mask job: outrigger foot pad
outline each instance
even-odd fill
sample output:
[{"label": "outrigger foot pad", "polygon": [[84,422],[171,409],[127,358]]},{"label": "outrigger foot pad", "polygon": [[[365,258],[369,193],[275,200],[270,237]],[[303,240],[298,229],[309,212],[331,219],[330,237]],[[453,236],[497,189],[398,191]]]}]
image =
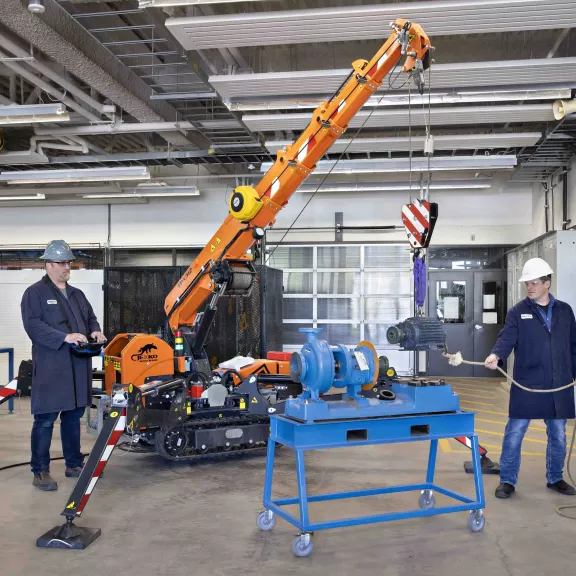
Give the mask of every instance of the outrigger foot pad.
[{"label": "outrigger foot pad", "polygon": [[[498,463],[495,463],[485,456],[481,457],[481,468],[482,474],[487,474],[500,475],[500,467]],[[465,461],[464,464],[464,468],[466,472],[472,474],[474,471],[473,461]]]},{"label": "outrigger foot pad", "polygon": [[86,528],[77,526],[70,521],[60,526],[56,526],[37,539],[36,546],[43,548],[53,548],[76,549],[81,550],[86,548],[101,535],[101,529]]}]

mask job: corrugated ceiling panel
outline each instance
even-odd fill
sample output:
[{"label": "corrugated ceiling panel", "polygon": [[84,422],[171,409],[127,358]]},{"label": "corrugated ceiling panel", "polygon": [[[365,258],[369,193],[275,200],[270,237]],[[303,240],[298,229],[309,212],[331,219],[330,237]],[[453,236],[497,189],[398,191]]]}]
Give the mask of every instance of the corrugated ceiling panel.
[{"label": "corrugated ceiling panel", "polygon": [[[513,86],[513,87],[554,83],[572,83],[576,88],[576,57],[564,58],[442,64],[433,65],[431,88],[435,89],[492,86]],[[293,72],[210,76],[209,81],[223,98],[240,98],[269,96],[308,95],[319,94],[329,96],[340,86],[350,73],[349,68],[335,70],[316,70]],[[425,73],[427,86],[430,85],[429,73]],[[388,83],[384,81],[383,86],[387,89]]]},{"label": "corrugated ceiling panel", "polygon": [[390,32],[390,22],[398,18],[411,19],[420,24],[430,37],[442,35],[490,33],[497,32],[576,27],[576,0],[567,0],[445,0],[401,4],[391,3],[362,6],[248,13],[236,13],[224,15],[199,17],[169,18],[166,24],[185,49],[194,50],[213,48],[271,45],[385,38]]},{"label": "corrugated ceiling panel", "polygon": [[[434,148],[438,150],[508,148],[530,146],[534,146],[542,136],[538,131],[528,133],[476,134],[441,135],[434,136]],[[353,140],[346,138],[342,138],[336,141],[329,150],[333,153],[348,152],[364,152],[415,151],[422,151],[424,147],[424,137],[412,137],[411,141],[405,137],[390,137],[388,138],[357,138]],[[272,154],[291,145],[293,141],[271,141],[266,141],[266,147]]]},{"label": "corrugated ceiling panel", "polygon": [[[452,125],[493,124],[538,121],[554,121],[551,104],[538,104],[536,105],[490,106],[471,106],[436,108],[432,110],[430,121],[431,125]],[[352,119],[348,127],[387,128],[406,126],[425,126],[429,115],[420,109],[403,110],[387,110],[359,111]],[[246,126],[252,131],[259,132],[281,130],[302,130],[308,125],[312,115],[304,113],[294,114],[278,114],[244,115],[242,119]]]}]

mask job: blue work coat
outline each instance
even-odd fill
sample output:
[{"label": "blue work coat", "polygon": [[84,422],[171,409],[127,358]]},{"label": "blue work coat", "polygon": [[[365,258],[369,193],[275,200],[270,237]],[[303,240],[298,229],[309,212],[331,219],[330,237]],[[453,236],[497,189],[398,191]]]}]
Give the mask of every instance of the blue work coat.
[{"label": "blue work coat", "polygon": [[[513,378],[520,384],[526,387],[540,390],[557,388],[572,382],[576,376],[576,320],[571,306],[551,297],[552,318],[550,331],[536,304],[528,298],[520,302],[508,311],[504,327],[499,334],[492,352],[501,359],[500,365],[506,360],[513,350],[515,354]],[[509,410],[509,418],[530,419],[571,419],[575,417],[575,396],[573,387],[555,393],[534,393],[525,391],[512,384],[510,393]]]},{"label": "blue work coat", "polygon": [[[82,333],[88,337],[93,331],[100,331],[100,327],[92,308],[86,297],[82,291],[69,285],[66,287],[67,299],[63,296],[55,285],[43,279],[26,289],[21,302],[21,311],[24,328],[32,342],[32,352],[33,370],[31,396],[31,409],[33,414],[61,412],[87,406],[91,401],[92,379],[92,365],[90,356],[86,358],[75,356],[71,353],[69,344],[63,341],[68,333]],[[58,303],[57,298],[66,311],[70,324],[68,328],[66,317]]]}]

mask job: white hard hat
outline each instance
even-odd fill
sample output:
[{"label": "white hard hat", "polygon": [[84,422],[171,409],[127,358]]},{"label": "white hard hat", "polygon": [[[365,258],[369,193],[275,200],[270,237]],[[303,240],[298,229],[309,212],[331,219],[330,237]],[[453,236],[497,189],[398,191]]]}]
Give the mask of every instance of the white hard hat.
[{"label": "white hard hat", "polygon": [[534,258],[527,261],[524,266],[522,271],[522,275],[519,280],[519,282],[524,282],[534,280],[553,274],[553,271],[547,262],[540,258]]}]

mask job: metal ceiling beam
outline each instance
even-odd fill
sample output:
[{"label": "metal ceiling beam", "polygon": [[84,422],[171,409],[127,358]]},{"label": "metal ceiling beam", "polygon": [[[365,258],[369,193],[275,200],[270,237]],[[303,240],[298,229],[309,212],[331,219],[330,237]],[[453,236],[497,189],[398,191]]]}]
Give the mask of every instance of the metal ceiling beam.
[{"label": "metal ceiling beam", "polygon": [[[509,86],[513,90],[519,90],[523,87],[554,83],[566,83],[576,88],[576,57],[568,58],[536,59],[478,62],[469,62],[446,64],[434,64],[432,70],[432,80],[429,71],[425,73],[426,84],[434,89],[450,89],[472,87],[482,87]],[[208,80],[221,96],[226,99],[271,96],[308,95],[330,95],[344,82],[350,73],[350,69],[337,69],[333,70],[314,70],[290,72],[228,75],[212,75]],[[388,89],[388,82],[384,81],[384,90]]]},{"label": "metal ceiling beam", "polygon": [[[434,150],[455,150],[459,149],[470,150],[524,147],[535,146],[542,136],[541,132],[531,132],[527,133],[475,134],[434,135]],[[407,151],[422,152],[424,148],[425,138],[421,136],[414,136],[412,138],[404,137],[358,138],[353,140],[349,138],[339,138],[330,149],[331,154],[346,152],[350,153],[365,152],[369,153]],[[281,141],[269,140],[264,144],[270,153],[274,153],[291,145],[293,141],[285,140]]]},{"label": "metal ceiling beam", "polygon": [[[54,0],[44,0],[46,9],[43,14],[31,14],[20,0],[2,0],[2,10],[0,10],[0,22],[16,33],[27,42],[60,64],[87,84],[94,87],[103,95],[122,108],[136,119],[143,122],[166,121],[175,121],[183,119],[169,103],[162,101],[149,101],[152,90],[149,86],[121,62]],[[176,145],[189,147],[193,144],[205,148],[210,144],[199,134],[187,137],[177,133],[161,133],[166,140]]]},{"label": "metal ceiling beam", "polygon": [[[430,117],[430,124],[434,126],[446,126],[480,124],[497,124],[523,122],[553,121],[552,105],[548,104],[532,104],[528,105],[465,106],[433,108]],[[412,126],[425,126],[428,120],[428,111],[417,108],[410,109],[384,110],[377,109],[369,110],[360,110],[350,121],[349,128],[392,128]],[[270,132],[280,130],[302,130],[310,123],[310,114],[304,113],[294,113],[292,114],[273,114],[247,115],[243,116],[244,123],[254,132]]]},{"label": "metal ceiling beam", "polygon": [[576,27],[576,5],[574,0],[556,0],[550,3],[539,0],[444,0],[437,1],[384,4],[301,10],[291,10],[245,13],[236,13],[207,17],[168,18],[167,25],[185,48],[190,50],[231,47],[277,45],[321,42],[378,39],[388,35],[390,22],[400,17],[417,22],[429,36],[480,34],[499,32],[567,28]]}]

